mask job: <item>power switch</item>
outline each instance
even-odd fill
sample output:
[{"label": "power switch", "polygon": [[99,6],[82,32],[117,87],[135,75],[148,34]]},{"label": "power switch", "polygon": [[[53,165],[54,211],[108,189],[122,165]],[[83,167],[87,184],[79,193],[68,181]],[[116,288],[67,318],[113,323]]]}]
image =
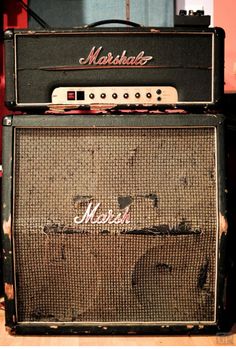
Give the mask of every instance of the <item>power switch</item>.
[{"label": "power switch", "polygon": [[75,100],[75,91],[67,91],[67,100]]}]

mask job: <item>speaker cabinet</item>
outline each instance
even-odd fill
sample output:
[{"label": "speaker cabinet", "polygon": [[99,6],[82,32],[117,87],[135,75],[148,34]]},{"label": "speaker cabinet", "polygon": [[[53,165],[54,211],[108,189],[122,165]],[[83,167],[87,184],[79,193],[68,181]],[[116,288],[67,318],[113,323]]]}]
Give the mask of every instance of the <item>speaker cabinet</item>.
[{"label": "speaker cabinet", "polygon": [[21,115],[4,118],[3,207],[3,228],[6,311],[6,324],[15,333],[111,333],[154,333],[218,331],[221,327],[221,315],[223,308],[224,268],[224,246],[227,229],[224,200],[223,137],[223,117],[219,115],[202,115],[154,114],[132,115]]}]

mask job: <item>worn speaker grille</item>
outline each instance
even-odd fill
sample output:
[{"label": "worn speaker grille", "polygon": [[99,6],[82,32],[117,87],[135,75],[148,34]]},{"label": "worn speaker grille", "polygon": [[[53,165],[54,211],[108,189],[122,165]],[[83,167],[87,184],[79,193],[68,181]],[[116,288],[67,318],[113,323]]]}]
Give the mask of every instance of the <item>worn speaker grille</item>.
[{"label": "worn speaker grille", "polygon": [[[50,128],[16,129],[15,143],[14,230],[16,281],[18,321],[43,321],[131,323],[165,322],[199,322],[214,321],[215,315],[216,252],[217,222],[215,146],[215,128],[201,128],[108,129]],[[127,211],[129,206],[130,223],[96,224],[91,222],[112,209],[114,215]],[[99,203],[97,210],[87,223],[75,224],[73,219],[81,220],[90,202],[93,208]]]}]

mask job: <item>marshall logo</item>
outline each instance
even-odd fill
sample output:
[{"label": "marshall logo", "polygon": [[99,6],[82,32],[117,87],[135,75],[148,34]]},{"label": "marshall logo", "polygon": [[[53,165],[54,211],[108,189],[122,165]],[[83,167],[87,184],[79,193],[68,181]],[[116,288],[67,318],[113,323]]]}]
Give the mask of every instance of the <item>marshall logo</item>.
[{"label": "marshall logo", "polygon": [[87,223],[98,224],[126,224],[130,223],[130,208],[129,206],[125,208],[125,209],[122,213],[114,214],[112,210],[111,209],[106,213],[104,213],[99,215],[98,216],[97,211],[100,205],[100,203],[93,207],[93,203],[89,203],[89,204],[82,218],[78,217],[78,216],[74,218],[74,223],[77,224]]},{"label": "marshall logo", "polygon": [[124,49],[121,55],[112,56],[114,55],[110,52],[109,51],[107,55],[101,55],[101,52],[103,48],[102,46],[96,49],[95,45],[91,50],[89,54],[86,58],[80,58],[79,63],[82,65],[88,65],[109,66],[143,66],[149,61],[153,59],[153,57],[151,56],[145,56],[145,52],[143,51],[139,52],[136,56],[127,56],[126,51]]}]

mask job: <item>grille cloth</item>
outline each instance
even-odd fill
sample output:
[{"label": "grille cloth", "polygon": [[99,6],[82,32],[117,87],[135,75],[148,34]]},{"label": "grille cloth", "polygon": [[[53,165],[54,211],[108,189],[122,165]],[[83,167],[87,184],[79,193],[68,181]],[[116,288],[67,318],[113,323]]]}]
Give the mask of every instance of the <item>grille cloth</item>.
[{"label": "grille cloth", "polygon": [[[215,134],[213,128],[181,128],[136,129],[36,128],[16,130],[15,165],[15,185],[14,228],[18,321],[109,322],[114,323],[183,322],[195,322],[214,321],[215,305],[217,212],[216,196]],[[90,202],[95,206],[100,203],[93,219],[112,210],[115,215],[125,212],[125,207],[130,206],[130,224],[114,224],[74,223],[74,217],[82,217]]]}]

